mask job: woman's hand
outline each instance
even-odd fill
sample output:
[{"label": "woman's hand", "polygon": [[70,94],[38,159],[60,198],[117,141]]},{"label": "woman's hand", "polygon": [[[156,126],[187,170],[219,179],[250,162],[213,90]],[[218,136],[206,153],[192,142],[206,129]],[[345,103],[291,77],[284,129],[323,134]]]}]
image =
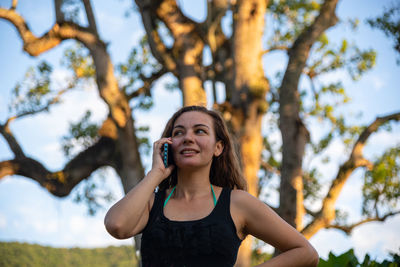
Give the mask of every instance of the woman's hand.
[{"label": "woman's hand", "polygon": [[173,143],[172,142],[172,138],[170,137],[168,138],[162,138],[153,143],[153,147],[152,168],[149,172],[156,174],[160,177],[160,182],[161,182],[169,176],[172,172],[175,166],[171,165],[167,167],[164,166],[163,157],[164,144],[166,143],[170,145]]}]

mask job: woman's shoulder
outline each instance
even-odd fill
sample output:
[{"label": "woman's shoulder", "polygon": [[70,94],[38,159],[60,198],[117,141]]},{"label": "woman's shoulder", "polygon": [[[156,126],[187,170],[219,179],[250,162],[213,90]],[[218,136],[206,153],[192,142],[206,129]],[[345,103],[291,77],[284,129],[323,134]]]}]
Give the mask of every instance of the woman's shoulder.
[{"label": "woman's shoulder", "polygon": [[240,189],[233,189],[231,190],[232,198],[238,199],[236,200],[241,200],[249,198],[253,198],[255,197],[251,195],[251,194],[244,190]]},{"label": "woman's shoulder", "polygon": [[249,205],[255,201],[259,201],[259,200],[249,193],[247,191],[239,189],[232,189],[231,194],[231,204],[232,204],[237,207],[245,208]]}]

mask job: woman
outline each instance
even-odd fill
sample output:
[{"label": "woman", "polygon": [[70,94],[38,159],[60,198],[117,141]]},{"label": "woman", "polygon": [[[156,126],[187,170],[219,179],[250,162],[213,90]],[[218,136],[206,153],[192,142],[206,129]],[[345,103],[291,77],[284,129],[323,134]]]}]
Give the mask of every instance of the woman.
[{"label": "woman", "polygon": [[[161,139],[154,143],[152,168],[145,178],[109,210],[105,218],[105,226],[110,234],[120,240],[142,233],[142,243],[141,250],[143,266],[233,266],[236,260],[238,249],[242,240],[248,235],[252,235],[275,247],[282,253],[259,266],[316,266],[318,262],[318,254],[305,238],[276,214],[265,204],[245,191],[246,185],[241,173],[226,126],[218,113],[199,106],[183,107],[174,114],[167,124]],[[164,144],[168,144],[171,151],[172,163],[166,168],[163,162]],[[154,193],[158,186],[158,191]]]}]

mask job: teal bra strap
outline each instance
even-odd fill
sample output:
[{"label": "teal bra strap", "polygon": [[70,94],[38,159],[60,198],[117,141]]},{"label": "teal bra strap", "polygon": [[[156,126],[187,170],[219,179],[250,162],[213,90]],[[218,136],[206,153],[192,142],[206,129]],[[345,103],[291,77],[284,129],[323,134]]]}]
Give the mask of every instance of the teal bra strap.
[{"label": "teal bra strap", "polygon": [[214,202],[214,206],[216,206],[217,202],[217,201],[214,190],[213,191],[213,186],[210,184],[212,192]]},{"label": "teal bra strap", "polygon": [[[164,208],[171,197],[176,187],[175,185],[172,190],[165,201],[164,202],[164,206],[163,206]],[[212,185],[211,186],[210,184],[212,193],[213,197],[214,205],[215,207],[217,203],[217,201],[214,190],[213,189]]]},{"label": "teal bra strap", "polygon": [[175,185],[174,187],[167,198],[164,202],[164,206],[163,206],[164,208],[172,195],[176,187]]}]

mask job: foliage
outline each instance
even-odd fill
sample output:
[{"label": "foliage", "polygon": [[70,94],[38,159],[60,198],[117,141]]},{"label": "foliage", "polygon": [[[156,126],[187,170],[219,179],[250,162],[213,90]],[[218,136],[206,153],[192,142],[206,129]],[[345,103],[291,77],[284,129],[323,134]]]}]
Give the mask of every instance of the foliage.
[{"label": "foliage", "polygon": [[396,267],[400,266],[400,255],[396,254],[391,254],[392,260],[385,260],[381,263],[372,259],[368,254],[366,254],[363,261],[359,262],[357,258],[354,254],[354,250],[350,248],[350,250],[340,255],[336,256],[331,252],[329,255],[327,260],[320,259],[318,267],[359,267],[357,266],[364,267]]},{"label": "foliage", "polygon": [[95,72],[96,72],[92,57],[91,58],[89,51],[81,44],[76,41],[73,46],[66,48],[64,52],[64,56],[61,63],[65,67],[70,70],[74,73],[75,79],[90,79],[95,77]]},{"label": "foliage", "polygon": [[79,122],[75,123],[71,123],[69,127],[69,135],[63,137],[62,146],[65,156],[70,157],[74,154],[72,150],[80,151],[86,149],[95,143],[99,138],[98,134],[99,126],[95,123],[90,122],[91,113],[92,112],[88,110]]},{"label": "foliage", "polygon": [[[119,84],[126,95],[131,95],[146,86],[146,78],[161,70],[161,65],[155,60],[150,51],[146,36],[141,38],[138,46],[133,47],[128,57],[127,61],[116,66],[119,76]],[[148,87],[148,90],[143,90],[145,91],[135,97],[134,103],[132,108],[133,110],[139,108],[145,110],[150,109],[153,105],[153,100],[151,96],[151,92]]]},{"label": "foliage", "polygon": [[[391,7],[387,8],[381,16],[374,19],[368,19],[367,22],[371,27],[381,29],[386,35],[394,40],[394,48],[400,55],[400,5],[397,1],[397,5],[393,4]],[[396,62],[400,65],[400,56]]]},{"label": "foliage", "polygon": [[106,204],[116,200],[113,191],[107,187],[105,182],[110,175],[109,172],[109,168],[103,167],[92,174],[90,178],[83,181],[81,183],[73,192],[74,196],[73,200],[77,203],[85,203],[87,210],[88,215],[94,215],[100,210],[105,208]]},{"label": "foliage", "polygon": [[49,63],[45,61],[41,61],[36,67],[30,67],[26,72],[23,81],[17,83],[12,92],[13,98],[9,106],[9,111],[17,115],[21,115],[27,113],[34,113],[40,110],[44,109],[48,112],[48,105],[53,101],[54,93],[50,88],[51,80],[52,67]]},{"label": "foliage", "polygon": [[[0,266],[11,267],[16,266],[21,267],[28,266],[32,267],[37,266],[43,267],[50,266],[59,266],[66,267],[70,266],[79,267],[88,267],[93,266],[100,267],[104,266],[121,267],[138,267],[132,246],[111,246],[104,248],[57,248],[33,244],[13,242],[0,242]],[[357,258],[354,253],[353,249],[337,256],[330,252],[327,260],[321,259],[318,266],[323,267],[396,267],[400,266],[400,255],[391,253],[391,259],[386,259],[381,262],[373,260],[367,253],[361,263]],[[272,255],[264,252],[257,248],[252,251],[252,262],[251,266],[254,266],[270,259]]]},{"label": "foliage", "polygon": [[375,160],[372,170],[367,172],[364,179],[363,191],[363,214],[371,216],[373,215],[379,217],[378,208],[387,207],[393,209],[397,206],[400,195],[400,145],[389,149],[381,156]]},{"label": "foliage", "polygon": [[0,266],[11,267],[23,267],[27,266],[34,267],[59,266],[66,267],[70,266],[79,267],[79,266],[86,267],[94,266],[99,267],[103,266],[122,267],[133,267],[137,266],[136,260],[134,256],[134,248],[131,246],[121,246],[119,247],[111,246],[104,248],[95,248],[91,249],[85,248],[56,248],[34,244],[11,242],[0,242]]}]

